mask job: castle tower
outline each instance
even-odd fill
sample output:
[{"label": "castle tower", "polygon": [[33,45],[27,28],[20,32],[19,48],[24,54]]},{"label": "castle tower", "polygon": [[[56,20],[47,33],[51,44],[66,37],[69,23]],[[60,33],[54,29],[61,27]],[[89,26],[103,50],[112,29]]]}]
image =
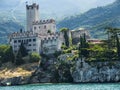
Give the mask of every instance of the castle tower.
[{"label": "castle tower", "polygon": [[26,9],[27,23],[27,31],[32,31],[33,26],[33,22],[39,21],[39,5],[38,5],[35,3],[31,4],[33,5],[26,5]]}]

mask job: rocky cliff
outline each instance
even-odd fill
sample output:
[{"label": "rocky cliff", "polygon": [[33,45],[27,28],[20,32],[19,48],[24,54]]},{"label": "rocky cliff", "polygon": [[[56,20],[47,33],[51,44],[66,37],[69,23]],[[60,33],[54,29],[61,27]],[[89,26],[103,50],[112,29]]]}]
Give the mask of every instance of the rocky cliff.
[{"label": "rocky cliff", "polygon": [[43,61],[40,66],[36,67],[36,70],[31,74],[32,75],[28,77],[18,76],[20,77],[6,78],[1,78],[0,81],[0,85],[16,85],[27,84],[32,83],[30,84],[37,83],[71,83],[96,83],[113,82],[120,82],[120,61],[100,61],[86,62],[85,59],[80,60],[82,59],[67,60],[67,58],[69,58],[73,56],[73,54],[65,54],[67,55],[62,55],[57,58],[59,59],[53,58],[48,58],[41,60]]},{"label": "rocky cliff", "polygon": [[96,83],[101,82],[119,82],[120,80],[120,64],[119,66],[120,61],[114,61],[98,62],[90,62],[89,64],[85,62],[83,61],[85,60],[78,60],[76,64],[76,68],[75,70],[72,74],[74,82],[78,83],[81,82],[98,82]]}]

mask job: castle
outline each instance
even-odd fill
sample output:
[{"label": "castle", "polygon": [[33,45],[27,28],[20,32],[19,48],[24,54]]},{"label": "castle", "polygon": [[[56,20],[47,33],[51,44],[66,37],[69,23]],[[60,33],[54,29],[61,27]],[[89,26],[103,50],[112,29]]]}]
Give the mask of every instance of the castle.
[{"label": "castle", "polygon": [[[28,52],[28,53],[35,52],[40,54],[41,53],[47,54],[51,54],[55,52],[55,51],[59,51],[61,50],[61,46],[65,41],[64,36],[62,32],[60,33],[61,32],[56,32],[56,23],[54,19],[44,20],[40,20],[39,17],[39,5],[38,5],[35,3],[31,4],[33,5],[28,5],[27,3],[26,8],[26,13],[27,23],[26,21],[27,25],[27,30],[25,31],[20,30],[19,32],[15,32],[11,34],[10,34],[9,38],[9,42],[10,44],[13,48],[14,53],[17,53],[22,42],[26,48]],[[84,30],[80,30],[76,32],[76,31],[69,31],[68,34],[70,36],[75,36],[76,39],[76,35],[77,35],[78,38],[80,34],[82,32],[86,33],[86,36],[87,34],[89,38],[88,32],[87,32]],[[75,32],[78,34],[75,35],[74,34]],[[79,33],[77,32],[81,32]]]}]

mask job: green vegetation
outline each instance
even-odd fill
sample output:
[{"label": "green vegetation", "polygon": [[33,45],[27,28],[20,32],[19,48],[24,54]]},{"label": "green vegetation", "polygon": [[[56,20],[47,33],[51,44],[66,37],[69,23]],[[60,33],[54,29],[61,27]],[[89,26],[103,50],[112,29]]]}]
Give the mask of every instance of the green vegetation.
[{"label": "green vegetation", "polygon": [[[106,31],[108,35],[108,39],[107,39],[103,41],[101,42],[103,43],[97,44],[88,43],[86,39],[85,34],[82,36],[80,36],[80,41],[79,45],[74,45],[74,47],[71,43],[69,47],[67,47],[67,46],[63,44],[61,48],[62,48],[62,54],[66,54],[73,53],[76,58],[78,58],[78,55],[81,59],[85,58],[86,61],[102,61],[115,60],[119,60],[120,58],[120,43],[119,39],[120,40],[119,36],[120,34],[120,30],[119,28],[115,28],[109,27],[110,28],[106,28]],[[66,32],[66,29],[62,29],[63,32],[65,30]]]},{"label": "green vegetation", "polygon": [[1,63],[5,63],[9,61],[14,62],[15,57],[12,50],[12,47],[8,45],[0,45],[0,61]]},{"label": "green vegetation", "polygon": [[91,9],[88,11],[82,14],[75,15],[68,17],[65,18],[59,22],[58,22],[57,26],[59,30],[62,27],[67,27],[71,30],[81,27],[86,28],[89,30],[92,36],[92,37],[97,38],[103,39],[107,38],[107,34],[106,36],[104,28],[107,26],[118,27],[120,26],[120,11],[119,13],[120,5],[120,1],[118,0],[117,0],[112,4],[107,6],[99,7]]},{"label": "green vegetation", "polygon": [[110,28],[106,28],[108,33],[109,46],[109,50],[113,48],[116,48],[117,50],[117,55],[119,60],[120,58],[120,42],[119,41],[120,29],[116,28],[108,27]]},{"label": "green vegetation", "polygon": [[18,52],[14,53],[13,54],[13,50],[11,46],[7,45],[0,45],[0,66],[5,63],[10,62],[14,64],[15,65],[21,65],[27,63],[37,62],[40,61],[41,58],[39,54],[35,53],[36,52],[28,54],[27,50],[26,49],[23,44],[21,44],[19,49]]},{"label": "green vegetation", "polygon": [[79,49],[79,57],[87,57],[85,58],[89,57],[89,50],[88,52],[89,45],[86,40],[86,37],[84,33],[84,36],[80,36],[80,40]]},{"label": "green vegetation", "polygon": [[23,43],[21,43],[20,47],[18,52],[21,52],[22,57],[24,57],[28,55],[28,53],[26,49],[27,48],[25,48]]},{"label": "green vegetation", "polygon": [[60,31],[64,33],[65,45],[65,46],[69,47],[70,42],[69,41],[69,35],[68,37],[69,33],[69,29],[67,28],[62,28]]},{"label": "green vegetation", "polygon": [[33,63],[34,62],[39,62],[41,58],[39,54],[34,52],[29,55],[30,57],[29,62]]},{"label": "green vegetation", "polygon": [[19,50],[16,57],[15,62],[16,65],[20,65],[24,63],[24,59],[23,61],[22,56],[21,50]]}]

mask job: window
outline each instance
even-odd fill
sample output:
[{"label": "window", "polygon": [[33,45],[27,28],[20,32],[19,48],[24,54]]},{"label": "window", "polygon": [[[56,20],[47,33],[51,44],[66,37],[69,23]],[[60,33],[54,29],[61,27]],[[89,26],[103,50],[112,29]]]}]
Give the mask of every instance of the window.
[{"label": "window", "polygon": [[39,25],[39,30],[41,28]]},{"label": "window", "polygon": [[34,30],[36,30],[36,27],[34,27]]},{"label": "window", "polygon": [[45,24],[44,29],[46,29],[46,25]]},{"label": "window", "polygon": [[14,43],[17,43],[17,40],[14,40]]},{"label": "window", "polygon": [[29,39],[29,42],[31,42],[31,39]]},{"label": "window", "polygon": [[28,45],[31,46],[31,44]]},{"label": "window", "polygon": [[21,40],[18,40],[19,43],[21,43]]},{"label": "window", "polygon": [[33,41],[36,41],[36,39],[33,39]]}]

